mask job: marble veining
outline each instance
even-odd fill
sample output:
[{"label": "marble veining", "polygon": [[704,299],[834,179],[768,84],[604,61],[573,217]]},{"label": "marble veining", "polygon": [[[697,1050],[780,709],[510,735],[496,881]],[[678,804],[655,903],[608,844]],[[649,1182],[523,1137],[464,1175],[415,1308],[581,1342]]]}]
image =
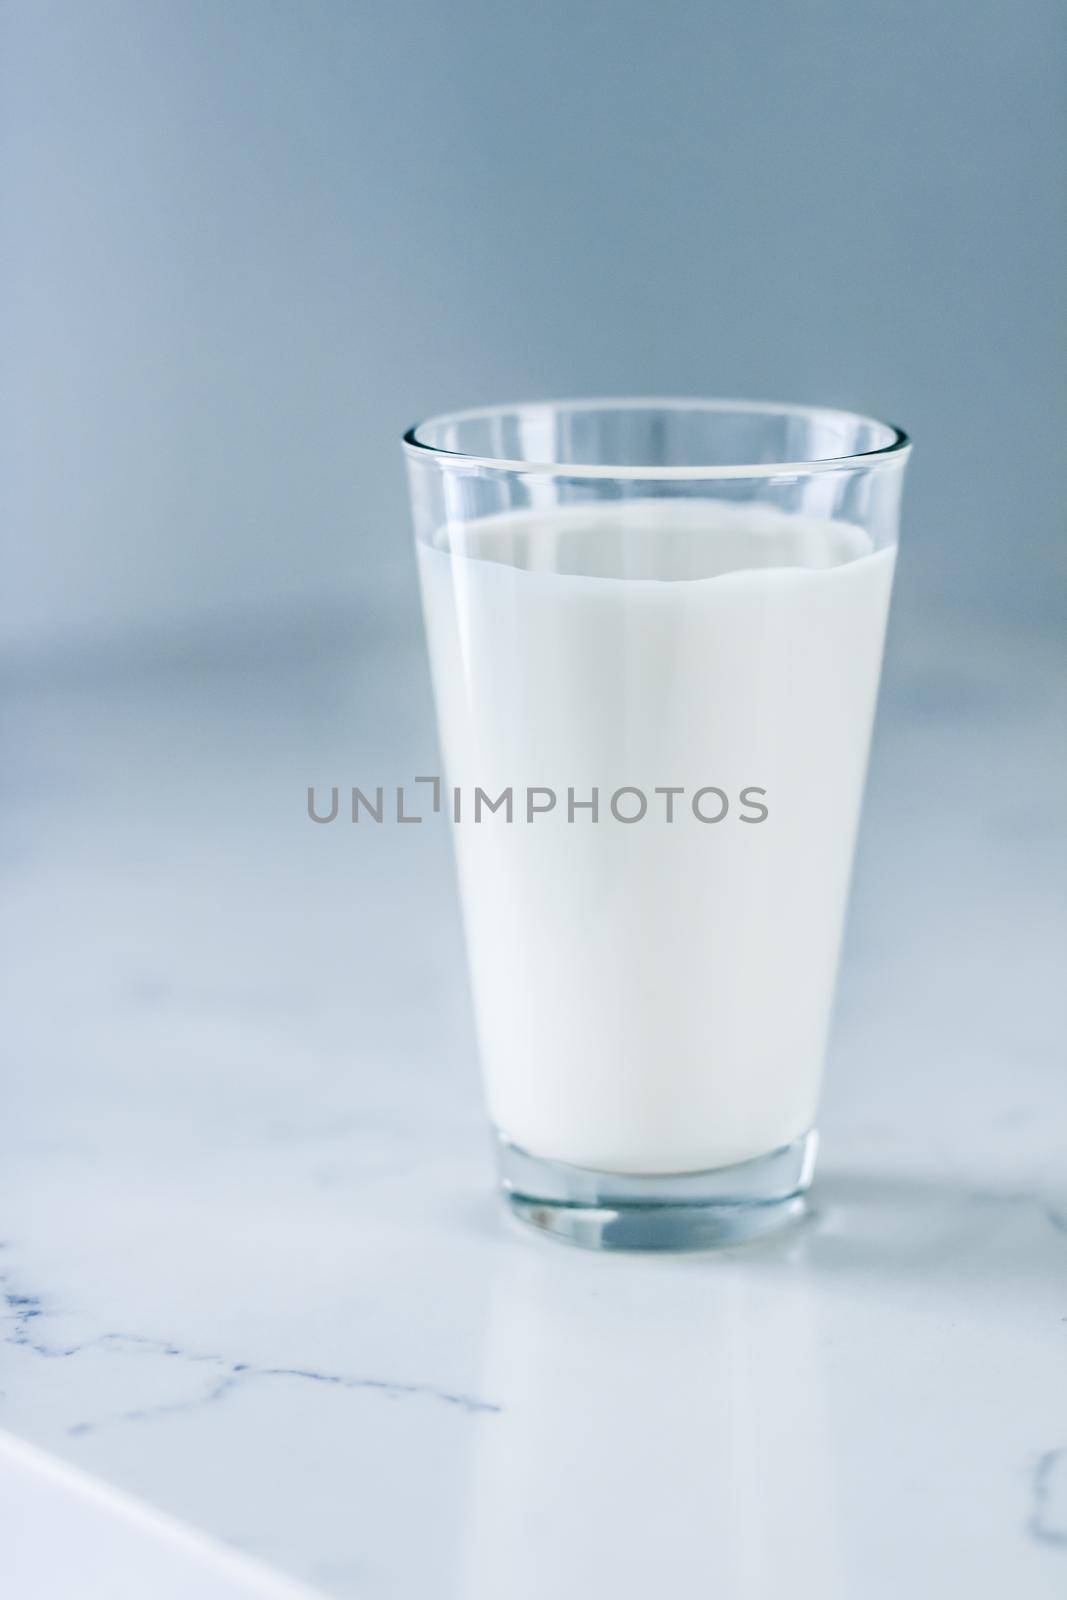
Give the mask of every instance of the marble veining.
[{"label": "marble veining", "polygon": [[[388,1398],[427,1397],[471,1414],[499,1414],[501,1406],[466,1394],[449,1392],[430,1384],[356,1376],[297,1367],[261,1366],[241,1361],[233,1362],[220,1355],[184,1349],[170,1342],[130,1333],[108,1332],[74,1344],[52,1344],[34,1335],[38,1320],[48,1315],[39,1296],[4,1289],[4,1297],[11,1327],[6,1340],[46,1359],[67,1359],[93,1348],[116,1353],[136,1351],[217,1369],[202,1395],[186,1400],[165,1402],[136,1408],[88,1421],[71,1422],[66,1431],[72,1436],[86,1435],[117,1424],[140,1422],[216,1403],[237,1388],[258,1380],[277,1378],[296,1379],[347,1390],[366,1390]],[[0,1275],[0,1283],[7,1284],[7,1275]]]},{"label": "marble veining", "polygon": [[1033,1206],[1055,1231],[1067,1235],[1067,1210],[1050,1201],[1041,1194],[1026,1192],[997,1192],[978,1189],[973,1192],[973,1199],[979,1204]]},{"label": "marble veining", "polygon": [[1034,1539],[1067,1548],[1067,1447],[1045,1451],[1038,1459],[1033,1469],[1033,1506],[1029,1527]]}]

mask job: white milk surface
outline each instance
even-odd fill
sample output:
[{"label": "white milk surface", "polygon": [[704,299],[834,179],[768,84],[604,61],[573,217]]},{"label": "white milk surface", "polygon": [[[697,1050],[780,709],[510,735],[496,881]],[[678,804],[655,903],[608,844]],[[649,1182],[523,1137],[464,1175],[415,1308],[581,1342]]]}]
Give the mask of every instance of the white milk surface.
[{"label": "white milk surface", "polygon": [[[462,790],[465,819],[453,829],[478,1031],[491,1117],[502,1133],[534,1156],[630,1175],[691,1172],[729,1165],[769,1152],[806,1132],[815,1117],[893,573],[894,550],[876,552],[861,529],[755,507],[691,501],[646,501],[484,518],[419,547],[419,564],[447,781]],[[645,791],[649,813],[629,826],[610,816],[610,796],[625,784]],[[726,792],[730,811],[716,824],[696,820],[690,798],[706,785]],[[516,810],[470,820],[475,785],[493,796],[511,786]],[[526,786],[554,788],[557,809],[526,822]],[[567,821],[567,789],[586,801],[595,785],[601,798],[598,823],[583,809]],[[738,802],[745,788],[765,789],[766,820]],[[682,787],[669,825],[657,787]],[[701,809],[715,817],[722,802],[709,795]]]}]

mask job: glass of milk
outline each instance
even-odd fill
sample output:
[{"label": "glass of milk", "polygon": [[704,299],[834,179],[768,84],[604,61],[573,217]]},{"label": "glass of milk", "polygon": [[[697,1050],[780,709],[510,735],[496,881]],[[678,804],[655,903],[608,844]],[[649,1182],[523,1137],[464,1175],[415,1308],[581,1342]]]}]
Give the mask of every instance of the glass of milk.
[{"label": "glass of milk", "polygon": [[480,1055],[503,1192],[519,1218],[561,1238],[600,1248],[681,1248],[736,1243],[797,1216],[814,1172],[817,1109],[893,576],[907,438],[899,429],[859,415],[792,405],[650,399],[533,403],[438,416],[405,435],[421,587],[456,857]]}]

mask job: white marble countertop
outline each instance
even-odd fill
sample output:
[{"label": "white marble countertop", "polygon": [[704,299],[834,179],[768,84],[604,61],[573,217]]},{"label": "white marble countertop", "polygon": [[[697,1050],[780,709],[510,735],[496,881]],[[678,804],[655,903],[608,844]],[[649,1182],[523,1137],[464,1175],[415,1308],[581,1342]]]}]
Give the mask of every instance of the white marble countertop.
[{"label": "white marble countertop", "polygon": [[496,1207],[478,1093],[446,828],[314,828],[304,814],[306,784],[394,782],[434,767],[431,713],[413,616],[361,624],[341,615],[252,634],[211,634],[23,668],[8,698],[2,839],[7,1057],[0,1167],[0,1270],[6,1315],[0,1426],[330,1596],[543,1600],[701,1593],[803,1600],[1058,1596],[1067,1592],[1067,1099],[1058,1001],[1063,945],[1053,873],[1061,715],[1050,643],[939,626],[922,649],[896,627],[859,866],[811,1220],[746,1251],[669,1259],[589,1255],[523,1232]]}]

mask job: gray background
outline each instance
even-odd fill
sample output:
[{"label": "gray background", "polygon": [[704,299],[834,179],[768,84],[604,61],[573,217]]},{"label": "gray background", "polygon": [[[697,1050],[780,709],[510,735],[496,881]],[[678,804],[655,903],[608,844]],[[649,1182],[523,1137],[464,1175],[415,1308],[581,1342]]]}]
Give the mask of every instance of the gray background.
[{"label": "gray background", "polygon": [[18,651],[243,617],[261,620],[343,601],[415,603],[397,433],[420,414],[478,402],[582,393],[658,392],[773,397],[857,407],[901,422],[916,438],[897,617],[931,637],[954,610],[1016,628],[1052,622],[1062,553],[1065,195],[1062,158],[1065,13],[1059,0],[924,0],[887,7],[847,0],[633,3],[629,0],[372,4],[362,0],[10,0],[3,8],[5,386],[2,473],[11,541],[0,602],[2,641]]}]

